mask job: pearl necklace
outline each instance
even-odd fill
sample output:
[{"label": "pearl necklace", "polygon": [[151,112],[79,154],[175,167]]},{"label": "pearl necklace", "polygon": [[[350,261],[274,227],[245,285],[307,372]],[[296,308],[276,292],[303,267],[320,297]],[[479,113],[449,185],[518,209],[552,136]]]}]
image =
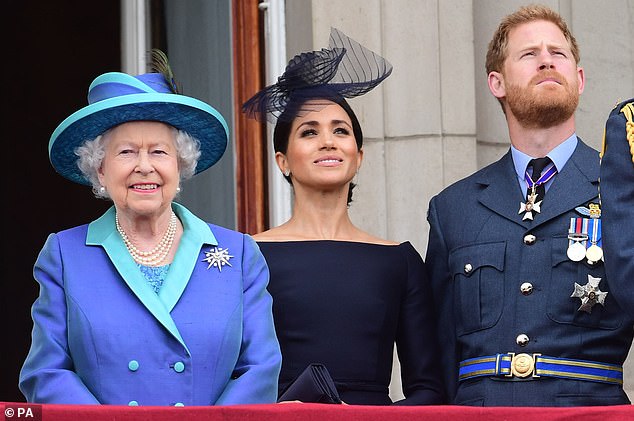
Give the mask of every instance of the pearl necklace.
[{"label": "pearl necklace", "polygon": [[177,218],[174,212],[172,212],[169,225],[160,242],[150,251],[143,251],[138,249],[130,240],[121,226],[119,222],[118,213],[115,217],[115,221],[117,230],[121,236],[128,251],[134,260],[138,263],[147,266],[156,266],[164,260],[172,247],[175,237],[177,226]]}]

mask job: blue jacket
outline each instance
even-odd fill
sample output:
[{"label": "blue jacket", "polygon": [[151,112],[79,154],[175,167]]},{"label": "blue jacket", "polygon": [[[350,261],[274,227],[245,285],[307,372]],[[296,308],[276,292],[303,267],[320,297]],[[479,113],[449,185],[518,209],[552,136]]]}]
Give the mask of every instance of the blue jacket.
[{"label": "blue jacket", "polygon": [[[621,366],[626,359],[633,335],[633,320],[620,304],[620,296],[633,297],[634,289],[624,290],[615,288],[606,276],[603,263],[574,262],[567,257],[568,234],[571,218],[583,217],[575,208],[598,201],[599,153],[579,140],[574,153],[554,179],[534,220],[523,220],[518,211],[525,199],[518,183],[510,152],[494,163],[450,186],[431,200],[428,215],[430,231],[426,260],[439,318],[439,331],[448,395],[454,404],[494,406],[556,406],[622,404],[629,402],[621,385],[546,376],[475,375],[459,382],[460,362],[502,354],[511,359],[512,353],[581,360]],[[581,299],[573,296],[575,284],[588,285],[589,276],[601,279],[599,289],[608,293],[603,305],[595,304],[590,312],[580,311]]]},{"label": "blue jacket", "polygon": [[[610,113],[606,123],[603,152],[600,170],[600,181],[602,204],[602,218],[604,223],[603,236],[603,245],[605,256],[606,271],[612,283],[621,290],[634,289],[634,163],[633,159],[634,149],[634,97],[617,105]],[[620,305],[634,317],[634,302],[628,294]]]},{"label": "blue jacket", "polygon": [[[185,228],[176,255],[159,295],[152,290],[129,254],[115,227],[113,207],[93,223],[50,235],[35,264],[34,275],[40,286],[40,293],[32,308],[33,327],[31,348],[20,373],[20,388],[29,402],[48,403],[139,405],[219,405],[275,402],[281,357],[272,319],[272,300],[266,289],[269,277],[267,265],[255,242],[249,236],[203,222],[181,205],[173,204],[173,208]],[[209,267],[205,253],[216,246],[227,251],[230,256],[226,265]]]}]

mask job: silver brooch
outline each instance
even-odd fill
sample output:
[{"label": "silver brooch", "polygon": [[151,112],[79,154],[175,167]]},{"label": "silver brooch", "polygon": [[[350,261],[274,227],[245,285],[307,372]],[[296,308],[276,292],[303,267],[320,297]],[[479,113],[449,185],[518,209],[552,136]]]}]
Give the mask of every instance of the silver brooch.
[{"label": "silver brooch", "polygon": [[229,259],[235,257],[231,255],[230,256],[227,248],[213,247],[208,251],[204,252],[206,257],[202,261],[209,264],[207,268],[209,270],[212,266],[217,268],[221,273],[223,265],[233,266],[229,263]]},{"label": "silver brooch", "polygon": [[605,299],[608,293],[609,292],[602,292],[599,288],[599,284],[602,278],[598,278],[588,275],[588,282],[583,286],[576,283],[574,285],[574,291],[571,297],[578,297],[581,301],[581,305],[577,311],[584,311],[590,314],[593,306],[598,303],[604,306]]}]

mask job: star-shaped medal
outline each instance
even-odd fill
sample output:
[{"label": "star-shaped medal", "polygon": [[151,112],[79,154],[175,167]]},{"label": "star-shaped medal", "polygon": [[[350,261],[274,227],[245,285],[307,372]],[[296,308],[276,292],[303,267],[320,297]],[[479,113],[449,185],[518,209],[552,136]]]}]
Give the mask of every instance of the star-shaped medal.
[{"label": "star-shaped medal", "polygon": [[206,257],[201,261],[209,263],[207,269],[210,269],[212,266],[217,268],[221,273],[223,265],[233,266],[229,263],[229,259],[235,257],[231,255],[230,256],[227,248],[223,249],[219,247],[213,247],[208,251],[204,252]]},{"label": "star-shaped medal", "polygon": [[599,286],[601,279],[588,275],[588,282],[583,286],[576,283],[574,285],[574,291],[571,297],[578,297],[581,301],[581,305],[577,311],[584,311],[590,314],[593,306],[598,303],[604,306],[605,299],[608,293],[600,291]]},{"label": "star-shaped medal", "polygon": [[523,216],[522,220],[527,220],[525,219],[533,220],[533,211],[540,214],[540,206],[542,202],[541,200],[537,202],[536,201],[538,194],[534,192],[528,195],[526,203],[520,203],[520,208],[518,214],[525,212],[524,216]]}]

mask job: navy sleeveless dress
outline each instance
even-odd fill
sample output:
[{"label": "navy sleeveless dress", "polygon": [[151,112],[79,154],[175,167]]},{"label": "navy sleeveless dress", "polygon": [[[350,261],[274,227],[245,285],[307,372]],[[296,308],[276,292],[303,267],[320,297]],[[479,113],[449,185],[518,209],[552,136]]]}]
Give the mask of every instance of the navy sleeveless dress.
[{"label": "navy sleeveless dress", "polygon": [[424,264],[419,254],[409,242],[396,245],[387,245],[342,241],[318,240],[310,241],[258,242],[259,246],[267,261],[270,271],[269,291],[273,298],[273,310],[276,330],[282,351],[282,365],[279,387],[281,392],[309,363],[324,363],[332,376],[343,401],[348,404],[387,405],[393,404],[387,392],[391,377],[394,343],[397,344],[405,399],[397,403],[414,405],[442,403],[433,304],[428,288]]}]

